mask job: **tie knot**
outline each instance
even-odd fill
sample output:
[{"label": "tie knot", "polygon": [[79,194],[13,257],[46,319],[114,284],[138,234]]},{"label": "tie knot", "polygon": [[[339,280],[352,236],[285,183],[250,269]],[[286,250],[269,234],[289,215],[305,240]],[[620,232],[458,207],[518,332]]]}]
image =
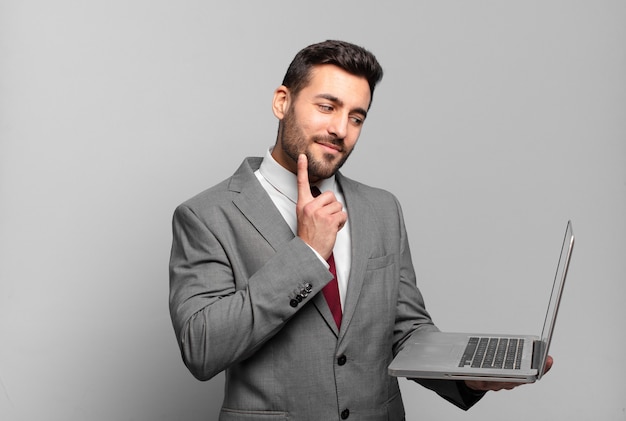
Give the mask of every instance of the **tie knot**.
[{"label": "tie knot", "polygon": [[313,197],[318,197],[321,193],[321,192],[317,186],[310,186],[311,194],[312,192]]}]

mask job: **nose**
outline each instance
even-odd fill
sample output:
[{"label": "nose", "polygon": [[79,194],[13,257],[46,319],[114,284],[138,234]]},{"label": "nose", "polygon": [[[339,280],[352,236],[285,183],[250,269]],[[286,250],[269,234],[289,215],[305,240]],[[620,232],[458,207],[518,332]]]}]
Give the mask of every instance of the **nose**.
[{"label": "nose", "polygon": [[340,139],[344,139],[347,134],[349,118],[347,114],[345,115],[342,113],[336,113],[331,120],[328,129],[329,134],[333,135]]}]

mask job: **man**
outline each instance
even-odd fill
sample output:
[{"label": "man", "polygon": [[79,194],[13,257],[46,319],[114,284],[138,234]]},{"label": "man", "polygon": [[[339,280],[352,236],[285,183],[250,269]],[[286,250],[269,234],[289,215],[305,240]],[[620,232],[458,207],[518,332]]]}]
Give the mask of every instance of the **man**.
[{"label": "man", "polygon": [[[328,41],[305,48],[296,55],[274,96],[272,108],[280,123],[275,145],[263,158],[247,158],[233,176],[180,205],[174,214],[172,251],[170,265],[170,311],[185,365],[198,379],[207,380],[225,369],[226,385],[220,420],[403,420],[404,411],[397,380],[387,374],[387,366],[414,330],[436,330],[417,287],[401,210],[393,194],[352,181],[338,171],[353,150],[370,107],[375,86],[382,77],[382,70],[372,53],[346,42]],[[483,396],[485,390],[511,388],[513,384],[430,381],[421,383],[463,409],[469,408]]]}]

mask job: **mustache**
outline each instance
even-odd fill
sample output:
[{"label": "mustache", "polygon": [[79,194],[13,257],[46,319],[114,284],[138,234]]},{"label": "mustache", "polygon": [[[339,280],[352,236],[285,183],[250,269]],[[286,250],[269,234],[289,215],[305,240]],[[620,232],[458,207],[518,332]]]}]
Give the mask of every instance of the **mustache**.
[{"label": "mustache", "polygon": [[345,143],[343,138],[339,138],[335,136],[331,136],[315,135],[311,138],[314,142],[319,143],[324,143],[333,145],[339,148],[339,149],[342,153],[344,150]]}]

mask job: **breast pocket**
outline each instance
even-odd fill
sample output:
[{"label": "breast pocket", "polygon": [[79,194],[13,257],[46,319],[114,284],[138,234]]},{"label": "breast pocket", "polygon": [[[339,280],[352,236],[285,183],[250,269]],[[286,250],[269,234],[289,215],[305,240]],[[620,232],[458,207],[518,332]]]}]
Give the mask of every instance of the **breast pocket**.
[{"label": "breast pocket", "polygon": [[368,259],[366,269],[367,271],[371,271],[388,267],[394,263],[395,257],[393,254],[377,257],[373,257]]},{"label": "breast pocket", "polygon": [[397,256],[393,254],[389,254],[368,259],[361,292],[359,302],[367,308],[367,316],[360,315],[366,322],[382,326],[383,330],[391,327],[386,323],[392,323],[394,318],[397,300],[399,278],[399,274],[397,262]]}]

